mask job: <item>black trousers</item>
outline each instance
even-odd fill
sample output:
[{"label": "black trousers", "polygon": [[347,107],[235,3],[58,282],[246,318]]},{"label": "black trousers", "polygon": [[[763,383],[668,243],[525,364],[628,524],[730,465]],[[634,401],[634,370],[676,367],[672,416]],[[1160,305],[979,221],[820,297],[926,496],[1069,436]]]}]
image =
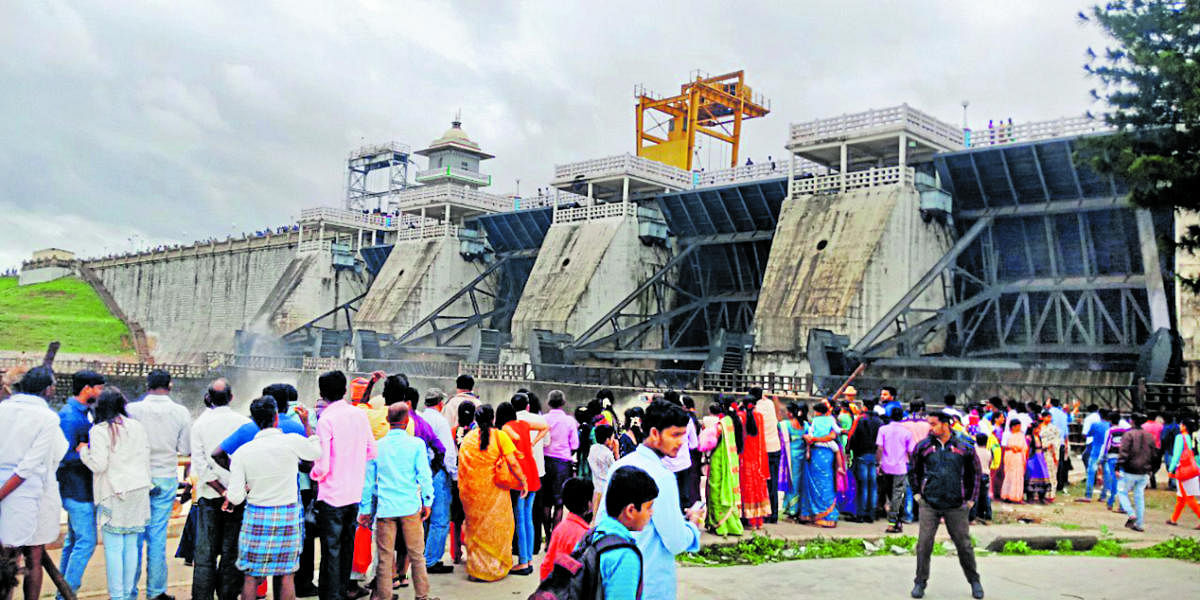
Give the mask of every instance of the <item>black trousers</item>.
[{"label": "black trousers", "polygon": [[191,512],[195,514],[194,567],[192,586],[192,600],[212,600],[215,590],[218,600],[236,600],[241,591],[243,577],[236,567],[238,555],[238,543],[243,514],[243,505],[238,505],[232,513],[222,511],[223,498],[201,498],[196,500]]},{"label": "black trousers", "polygon": [[781,456],[781,451],[768,452],[769,478],[767,484],[770,501],[771,511],[771,516],[765,521],[769,523],[774,523],[778,522],[779,510],[778,484]]},{"label": "black trousers", "polygon": [[952,509],[937,509],[922,501],[920,507],[918,543],[916,547],[917,561],[915,583],[924,583],[928,580],[930,569],[930,559],[938,527],[943,520],[956,549],[961,568],[968,582],[978,582],[980,578],[976,568],[976,562],[969,530],[969,517],[966,505]]},{"label": "black trousers", "polygon": [[318,533],[320,539],[322,558],[320,567],[318,588],[320,600],[343,600],[346,585],[350,581],[358,504],[336,507],[318,500],[315,505]]},{"label": "black trousers", "polygon": [[295,577],[296,586],[301,589],[312,586],[315,561],[315,546],[318,535],[315,518],[310,517],[309,513],[314,510],[314,500],[316,484],[312,483],[312,489],[306,490],[301,490],[300,495],[304,511],[304,533],[298,567]]}]

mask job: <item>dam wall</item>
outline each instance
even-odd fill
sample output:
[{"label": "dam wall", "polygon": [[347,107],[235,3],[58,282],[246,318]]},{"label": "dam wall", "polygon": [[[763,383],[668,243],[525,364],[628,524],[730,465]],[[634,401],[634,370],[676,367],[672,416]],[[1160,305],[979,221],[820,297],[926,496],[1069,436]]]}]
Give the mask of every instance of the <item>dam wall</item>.
[{"label": "dam wall", "polygon": [[192,362],[201,359],[206,351],[232,351],[235,330],[250,328],[256,320],[277,329],[304,322],[335,306],[335,299],[348,300],[365,289],[365,281],[334,277],[328,252],[298,256],[299,234],[290,233],[212,242],[83,262],[130,320],[137,322],[145,330],[153,357],[160,362]]},{"label": "dam wall", "polygon": [[[925,273],[953,244],[953,230],[935,220],[926,223],[920,215],[920,194],[911,184],[852,189],[841,193],[799,195],[783,203],[755,314],[755,347],[751,356],[750,371],[799,375],[809,373],[805,352],[809,328],[821,328],[848,335],[852,342],[864,335]],[[940,308],[944,298],[933,288],[917,300],[915,307]]]},{"label": "dam wall", "polygon": [[[449,235],[432,238],[398,241],[395,245],[363,301],[356,318],[357,327],[401,336],[453,295],[476,278],[486,267],[483,262],[469,261],[460,254],[460,243],[457,236]],[[447,314],[467,315],[472,313],[471,299],[464,295],[447,309]],[[493,299],[481,293],[476,299],[481,312],[491,311]]]},{"label": "dam wall", "polygon": [[[645,245],[640,240],[635,205],[613,204],[601,207],[616,214],[588,220],[554,223],[548,230],[512,320],[512,349],[527,350],[534,329],[545,329],[578,337],[669,261],[669,252],[661,247]],[[652,313],[655,309],[648,305],[637,308],[644,313]]]}]

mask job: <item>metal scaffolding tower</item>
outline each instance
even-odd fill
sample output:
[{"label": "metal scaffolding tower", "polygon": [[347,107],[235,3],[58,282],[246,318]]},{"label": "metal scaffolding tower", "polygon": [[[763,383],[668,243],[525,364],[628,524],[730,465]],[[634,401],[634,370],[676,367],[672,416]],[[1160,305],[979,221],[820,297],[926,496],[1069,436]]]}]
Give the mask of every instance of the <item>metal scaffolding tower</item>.
[{"label": "metal scaffolding tower", "polygon": [[[379,145],[364,146],[350,153],[348,160],[346,208],[352,210],[369,210],[373,208],[382,211],[387,197],[394,193],[407,188],[407,175],[410,162],[410,147],[394,141]],[[379,170],[387,170],[386,186],[381,189],[372,189],[368,182],[369,173]]]}]

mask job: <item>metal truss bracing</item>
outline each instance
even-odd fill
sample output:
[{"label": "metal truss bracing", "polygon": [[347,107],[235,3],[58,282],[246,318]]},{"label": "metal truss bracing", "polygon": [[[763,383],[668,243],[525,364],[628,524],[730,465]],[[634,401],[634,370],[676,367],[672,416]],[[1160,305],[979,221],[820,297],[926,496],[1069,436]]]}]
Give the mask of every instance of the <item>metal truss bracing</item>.
[{"label": "metal truss bracing", "polygon": [[786,193],[785,179],[771,180],[664,194],[657,198],[670,231],[676,236],[676,253],[671,260],[584,332],[567,349],[575,354],[604,359],[650,359],[702,363],[711,355],[719,331],[749,334],[781,205]]},{"label": "metal truss bracing", "polygon": [[[955,245],[850,351],[858,359],[896,367],[1005,368],[1047,367],[1133,370],[1142,350],[1157,330],[1169,327],[1169,309],[1162,271],[1167,267],[1156,246],[1155,219],[1148,210],[1135,208],[1124,199],[1124,185],[1073,165],[1073,139],[1048,141],[938,155],[934,160],[944,185],[953,191],[957,222],[966,230]],[[939,295],[945,306],[939,309],[920,308],[918,299]]]},{"label": "metal truss bracing", "polygon": [[[449,297],[440,305],[394,340],[388,349],[400,352],[418,352],[465,355],[470,351],[473,341],[469,335],[477,326],[507,331],[513,314],[536,255],[536,250],[525,250],[505,253],[499,256],[471,281]],[[450,309],[464,299],[468,301],[471,308],[467,314],[449,314]],[[491,308],[484,308],[490,302]]]}]

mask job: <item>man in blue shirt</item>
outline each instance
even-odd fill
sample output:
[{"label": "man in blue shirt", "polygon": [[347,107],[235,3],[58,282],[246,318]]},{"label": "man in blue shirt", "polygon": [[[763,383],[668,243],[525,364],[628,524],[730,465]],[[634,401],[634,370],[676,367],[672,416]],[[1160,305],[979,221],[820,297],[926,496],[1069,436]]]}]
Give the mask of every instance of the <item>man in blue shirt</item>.
[{"label": "man in blue shirt", "polygon": [[[1085,454],[1087,465],[1086,489],[1084,497],[1075,499],[1078,502],[1091,502],[1097,470],[1104,466],[1104,451],[1110,424],[1104,417],[1106,411],[1100,411],[1101,418],[1095,422],[1086,430],[1085,435],[1090,441]],[[1105,500],[1103,490],[1100,500]]]},{"label": "man in blue shirt", "polygon": [[[633,532],[642,531],[652,518],[654,501],[658,494],[658,488],[653,479],[644,470],[627,465],[610,474],[605,502],[606,515],[602,517],[588,539],[594,542],[607,535],[614,535],[634,542]],[[615,548],[601,554],[599,562],[599,578],[604,600],[639,600],[643,577],[642,562],[638,552],[630,548]]]},{"label": "man in blue shirt", "polygon": [[367,463],[362,498],[359,508],[358,523],[368,529],[375,520],[375,537],[378,559],[376,578],[377,583],[373,597],[377,600],[390,600],[393,596],[391,582],[395,573],[394,553],[397,529],[401,529],[412,571],[416,600],[427,600],[429,596],[429,582],[424,555],[424,534],[422,522],[430,517],[433,498],[432,476],[425,443],[406,432],[412,408],[402,401],[388,406],[389,433],[377,443],[377,457]]},{"label": "man in blue shirt", "polygon": [[659,399],[652,402],[645,412],[642,422],[646,436],[637,449],[612,465],[611,472],[629,465],[642,469],[653,479],[659,491],[653,506],[653,515],[648,525],[634,536],[642,555],[644,588],[643,599],[648,600],[672,600],[676,598],[676,577],[675,554],[700,550],[700,525],[704,518],[704,508],[694,507],[681,514],[679,510],[678,488],[675,476],[661,463],[664,456],[674,457],[686,443],[687,427],[690,420],[686,411],[681,406]]},{"label": "man in blue shirt", "polygon": [[73,591],[78,591],[86,568],[97,544],[96,508],[93,502],[92,472],[81,460],[76,449],[81,442],[86,442],[91,425],[90,408],[102,391],[105,384],[105,377],[87,369],[75,373],[72,379],[73,394],[59,412],[60,426],[70,448],[58,467],[57,476],[63,507],[68,515],[68,528],[62,547],[62,555],[59,564],[65,579]]}]

